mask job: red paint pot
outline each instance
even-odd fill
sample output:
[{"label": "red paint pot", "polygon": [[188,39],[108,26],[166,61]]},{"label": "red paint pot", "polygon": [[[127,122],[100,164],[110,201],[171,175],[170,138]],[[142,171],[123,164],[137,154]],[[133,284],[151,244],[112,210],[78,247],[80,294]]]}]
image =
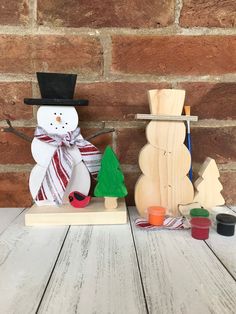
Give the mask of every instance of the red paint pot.
[{"label": "red paint pot", "polygon": [[209,229],[211,225],[211,220],[207,218],[199,217],[197,218],[192,218],[190,222],[192,227],[191,232],[191,234],[194,239],[205,240],[209,238]]}]

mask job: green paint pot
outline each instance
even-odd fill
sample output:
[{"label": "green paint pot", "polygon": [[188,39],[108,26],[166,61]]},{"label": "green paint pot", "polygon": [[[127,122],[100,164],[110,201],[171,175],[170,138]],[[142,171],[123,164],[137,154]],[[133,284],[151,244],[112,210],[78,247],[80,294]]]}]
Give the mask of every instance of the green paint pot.
[{"label": "green paint pot", "polygon": [[191,209],[190,214],[190,215],[192,218],[197,217],[201,217],[208,218],[209,216],[209,211],[205,209],[201,208],[193,208],[195,209]]}]

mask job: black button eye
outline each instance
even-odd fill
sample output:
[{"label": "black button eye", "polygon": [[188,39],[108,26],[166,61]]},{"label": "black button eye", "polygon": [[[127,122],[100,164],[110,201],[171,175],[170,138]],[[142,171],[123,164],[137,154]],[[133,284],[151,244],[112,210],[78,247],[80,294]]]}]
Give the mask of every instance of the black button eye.
[{"label": "black button eye", "polygon": [[51,122],[50,125],[53,125]]},{"label": "black button eye", "polygon": [[56,113],[53,114],[56,115]]},{"label": "black button eye", "polygon": [[62,115],[62,113],[59,114]]}]

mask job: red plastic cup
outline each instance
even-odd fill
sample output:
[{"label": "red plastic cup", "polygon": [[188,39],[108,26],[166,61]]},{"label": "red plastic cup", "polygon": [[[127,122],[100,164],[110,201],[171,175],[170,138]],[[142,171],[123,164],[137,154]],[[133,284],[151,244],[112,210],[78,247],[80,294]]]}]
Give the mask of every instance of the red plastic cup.
[{"label": "red plastic cup", "polygon": [[190,222],[192,227],[191,232],[192,237],[195,239],[201,240],[205,240],[209,238],[209,231],[211,224],[211,220],[207,218],[199,217],[195,218],[192,218]]}]

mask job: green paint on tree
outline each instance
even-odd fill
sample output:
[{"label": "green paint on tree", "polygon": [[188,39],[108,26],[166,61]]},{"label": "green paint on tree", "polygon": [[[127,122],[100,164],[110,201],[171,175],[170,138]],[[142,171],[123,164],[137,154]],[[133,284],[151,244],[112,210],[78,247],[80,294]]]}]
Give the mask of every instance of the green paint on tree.
[{"label": "green paint on tree", "polygon": [[110,146],[107,146],[103,155],[101,163],[101,167],[98,176],[98,182],[95,188],[94,195],[98,197],[125,197],[128,193],[126,187],[124,183],[124,176],[120,168],[120,164],[118,159],[116,155]]}]

